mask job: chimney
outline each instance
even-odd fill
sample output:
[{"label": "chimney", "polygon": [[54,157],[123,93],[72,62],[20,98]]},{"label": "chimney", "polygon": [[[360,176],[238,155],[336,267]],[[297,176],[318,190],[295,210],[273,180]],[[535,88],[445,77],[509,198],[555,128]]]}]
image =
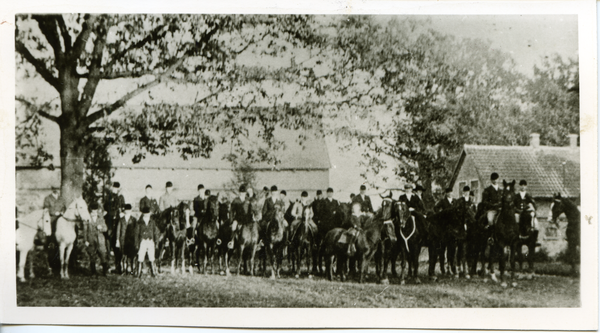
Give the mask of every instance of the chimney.
[{"label": "chimney", "polygon": [[578,136],[577,134],[569,134],[568,137],[569,135],[570,148],[573,149],[577,148],[577,144]]},{"label": "chimney", "polygon": [[539,141],[540,134],[536,133],[531,133],[530,136],[530,143],[531,147],[535,149],[535,148],[539,148],[540,144],[540,139]]}]

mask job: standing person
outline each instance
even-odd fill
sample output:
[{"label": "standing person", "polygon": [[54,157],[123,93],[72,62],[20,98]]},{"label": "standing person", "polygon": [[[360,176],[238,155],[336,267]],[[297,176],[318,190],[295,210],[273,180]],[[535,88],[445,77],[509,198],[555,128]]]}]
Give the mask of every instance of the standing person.
[{"label": "standing person", "polygon": [[470,194],[471,194],[469,186],[464,186],[462,190],[461,195],[456,201],[456,205],[460,207],[461,206],[469,206],[466,208],[470,208],[472,209],[474,204],[473,200]]},{"label": "standing person", "polygon": [[169,180],[166,184],[165,189],[165,193],[160,197],[159,202],[159,208],[161,213],[165,211],[168,208],[172,207],[176,207],[178,203],[177,199],[173,193],[173,183]]},{"label": "standing person", "polygon": [[435,205],[434,210],[435,213],[439,213],[443,211],[447,210],[451,208],[455,202],[453,198],[452,197],[452,188],[447,188],[445,191],[445,197],[443,198]]},{"label": "standing person", "polygon": [[501,206],[501,195],[498,183],[499,175],[495,172],[490,175],[491,185],[485,188],[482,194],[482,200],[481,204],[483,212],[487,215],[487,227],[492,227],[495,223],[496,217],[498,213]]},{"label": "standing person", "polygon": [[90,262],[90,268],[93,275],[97,275],[96,266],[96,256],[99,257],[102,267],[102,275],[106,276],[109,267],[108,262],[108,256],[104,234],[108,228],[99,210],[99,205],[94,202],[89,205],[91,221],[83,222],[83,233],[84,241]]},{"label": "standing person", "polygon": [[370,213],[374,213],[373,207],[370,198],[366,193],[366,187],[365,185],[361,185],[359,195],[356,195],[353,199],[353,203],[358,201],[361,205],[361,211],[363,212]]},{"label": "standing person", "polygon": [[154,219],[151,215],[149,209],[145,207],[140,218],[136,223],[136,228],[134,236],[135,240],[136,248],[138,251],[138,270],[137,275],[141,278],[144,262],[147,254],[150,265],[149,263],[149,270],[152,277],[155,277],[154,267],[155,253],[155,244],[157,244],[159,236],[159,232]]},{"label": "standing person", "polygon": [[532,223],[537,209],[535,201],[529,193],[527,193],[527,181],[522,179],[519,183],[519,193],[515,196],[514,200],[515,210],[515,219],[518,225],[522,220],[524,223],[524,225],[529,225],[532,227],[536,226]]},{"label": "standing person", "polygon": [[151,214],[159,214],[160,212],[158,203],[154,195],[152,186],[149,183],[145,188],[145,195],[140,201],[139,207],[140,211],[142,211],[144,207],[148,207],[150,210]]},{"label": "standing person", "polygon": [[[124,273],[127,272],[131,272],[131,253],[126,252],[127,248],[126,246],[127,242],[126,237],[128,228],[132,225],[135,225],[135,218],[131,215],[132,209],[131,203],[125,205],[124,215],[119,221],[116,230],[116,242],[115,247],[118,249],[122,256],[119,264],[122,268],[119,270]],[[122,267],[126,269],[123,272]]]},{"label": "standing person", "polygon": [[198,196],[193,199],[193,203],[194,215],[196,219],[198,225],[203,219],[206,213],[207,205],[206,195],[206,191],[204,185],[202,184],[197,185]]},{"label": "standing person", "polygon": [[[130,216],[131,212],[126,205],[125,215],[125,219],[127,222],[127,226],[125,231],[124,242],[120,244],[127,261],[127,265],[126,272],[135,275],[137,262],[137,252],[135,238],[135,233],[137,221],[134,216]],[[149,208],[145,206],[144,210],[148,210]]]},{"label": "standing person", "polygon": [[116,229],[119,219],[124,216],[125,199],[121,192],[120,182],[114,182],[107,200],[106,199],[104,209],[107,213],[105,219],[108,230],[105,236],[108,236],[109,244],[109,251],[107,252],[114,254],[115,260],[116,273],[121,275],[121,271],[119,263],[122,256],[120,250],[115,248],[116,240]]}]

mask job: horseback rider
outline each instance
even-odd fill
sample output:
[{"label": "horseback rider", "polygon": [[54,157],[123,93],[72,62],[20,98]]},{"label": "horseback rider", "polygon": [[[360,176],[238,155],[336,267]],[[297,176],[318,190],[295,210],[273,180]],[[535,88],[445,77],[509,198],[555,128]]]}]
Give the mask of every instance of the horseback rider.
[{"label": "horseback rider", "polygon": [[53,241],[55,242],[56,224],[59,217],[63,214],[66,209],[66,205],[64,199],[60,196],[59,187],[55,186],[51,186],[52,193],[44,198],[43,206],[44,214],[49,214],[51,223],[51,236]]},{"label": "horseback rider", "polygon": [[94,202],[89,205],[91,221],[83,221],[83,235],[84,241],[90,262],[91,274],[96,275],[96,256],[99,257],[102,267],[102,275],[106,276],[109,268],[108,261],[108,256],[104,234],[108,229],[104,219],[99,211],[99,205]]},{"label": "horseback rider", "polygon": [[[399,197],[399,201],[405,203],[414,219],[416,217],[422,219],[426,218],[425,212],[425,208],[423,202],[420,197],[413,193],[412,192],[413,188],[412,185],[407,183],[404,188],[405,188],[405,193]],[[424,189],[419,185],[415,188],[422,192]]]},{"label": "horseback rider", "polygon": [[322,218],[323,202],[322,190],[317,190],[315,199],[312,201],[311,206],[313,213],[313,218],[314,222],[319,226]]},{"label": "horseback rider", "polygon": [[[271,196],[265,200],[262,212],[263,221],[265,226],[271,221],[275,219],[276,211],[276,206],[284,207],[283,200],[279,199],[279,195],[277,186],[273,185],[271,188]],[[283,221],[286,228],[287,228],[287,221]]]},{"label": "horseback rider", "polygon": [[435,205],[434,210],[435,213],[439,213],[443,211],[447,210],[453,207],[453,206],[456,202],[452,197],[452,188],[447,188],[445,191],[445,197],[443,198]]},{"label": "horseback rider", "polygon": [[198,224],[202,222],[206,213],[208,201],[206,197],[206,192],[205,188],[203,184],[200,184],[197,186],[198,196],[193,199],[193,203],[194,215]]},{"label": "horseback rider", "polygon": [[323,199],[322,204],[322,210],[321,221],[327,221],[336,227],[339,227],[340,222],[339,219],[341,211],[340,205],[338,201],[333,198],[334,191],[331,187],[326,190],[327,198]]},{"label": "horseback rider", "polygon": [[527,193],[527,181],[522,179],[519,183],[519,187],[520,186],[518,195],[516,195],[514,199],[515,211],[515,220],[520,226],[520,222],[523,221],[524,225],[528,225],[535,229],[536,225],[533,222],[535,217],[535,213],[537,209],[535,201],[529,193]]},{"label": "horseback rider", "polygon": [[372,204],[370,198],[366,193],[366,188],[365,184],[360,186],[360,191],[359,195],[354,196],[353,200],[352,198],[352,203],[359,202],[361,205],[361,211],[367,213],[372,213],[374,212]]},{"label": "horseback rider", "polygon": [[239,188],[239,193],[237,197],[232,201],[231,206],[231,219],[233,222],[232,229],[235,234],[238,225],[250,223],[252,220],[252,216],[251,197],[247,197],[247,190],[245,185],[241,185]]},{"label": "horseback rider", "polygon": [[309,201],[307,191],[302,191],[300,200],[294,203],[291,213],[293,220],[291,224],[290,229],[292,233],[289,239],[293,239],[296,231],[299,226],[303,220],[307,220],[310,228],[315,234],[317,230],[317,226],[313,220],[314,215],[311,203]]},{"label": "horseback rider", "polygon": [[497,184],[499,177],[498,173],[494,172],[490,175],[491,185],[484,189],[482,195],[481,210],[485,213],[487,218],[486,220],[487,224],[486,228],[493,227],[496,221],[501,205],[501,201],[502,195],[499,188],[499,185]]},{"label": "horseback rider", "polygon": [[145,188],[145,195],[140,201],[139,206],[140,212],[144,207],[148,207],[152,215],[153,214],[159,214],[160,212],[159,206],[157,201],[155,197],[154,198],[153,189],[152,187],[149,183]]},{"label": "horseback rider", "polygon": [[168,208],[173,207],[177,207],[178,202],[176,196],[172,193],[173,191],[173,184],[171,181],[167,181],[165,187],[165,192],[159,199],[159,208],[161,213],[165,211]]}]

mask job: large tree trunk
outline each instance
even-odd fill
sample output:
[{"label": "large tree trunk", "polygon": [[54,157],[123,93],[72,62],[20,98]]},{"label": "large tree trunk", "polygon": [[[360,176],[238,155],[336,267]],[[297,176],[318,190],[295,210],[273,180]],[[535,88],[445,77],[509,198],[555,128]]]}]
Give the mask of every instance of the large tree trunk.
[{"label": "large tree trunk", "polygon": [[84,159],[86,146],[83,143],[83,137],[80,130],[75,126],[60,126],[61,137],[60,142],[61,168],[61,193],[67,205],[68,205],[76,198],[82,195],[82,191],[84,179]]}]

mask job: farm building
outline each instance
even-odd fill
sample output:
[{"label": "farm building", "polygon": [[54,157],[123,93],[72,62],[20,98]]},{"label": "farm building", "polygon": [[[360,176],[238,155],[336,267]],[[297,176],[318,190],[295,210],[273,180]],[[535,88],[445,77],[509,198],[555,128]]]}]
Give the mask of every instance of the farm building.
[{"label": "farm building", "polygon": [[[217,145],[211,154],[211,158],[189,158],[185,160],[176,154],[161,156],[148,154],[145,159],[136,164],[132,163],[132,154],[121,155],[115,150],[111,151],[114,174],[111,180],[120,182],[124,198],[136,208],[144,194],[145,185],[152,184],[157,197],[163,193],[166,182],[171,181],[174,185],[174,194],[181,200],[192,200],[197,194],[197,184],[202,184],[213,193],[224,192],[230,189],[227,185],[234,177],[233,165],[222,157],[230,153],[229,146]],[[279,189],[286,189],[289,198],[298,198],[303,190],[309,191],[312,197],[318,189],[325,191],[329,185],[329,172],[331,167],[328,149],[323,138],[309,138],[301,144],[295,143],[296,133],[289,131],[279,131],[275,138],[286,142],[286,148],[279,150],[275,154],[280,163],[276,165],[261,163],[252,165],[255,171],[257,186],[261,189],[265,186],[277,185]],[[46,167],[38,168],[18,164],[16,169],[17,199],[17,206],[20,212],[27,212],[41,207],[44,197],[50,193],[51,185],[60,185],[60,164],[51,169]]]},{"label": "farm building", "polygon": [[533,197],[537,205],[537,214],[540,225],[540,237],[539,241],[544,249],[552,256],[557,254],[566,247],[565,235],[566,221],[561,219],[559,230],[548,224],[548,217],[553,194],[559,192],[564,197],[578,201],[580,196],[580,149],[577,144],[578,135],[574,134],[570,135],[570,145],[566,147],[559,147],[543,146],[539,144],[539,134],[532,133],[529,146],[491,146],[465,145],[452,177],[451,184],[454,196],[458,197],[462,188],[468,184],[475,193],[477,203],[481,202],[483,189],[490,185],[490,176],[492,172],[497,172],[500,176],[500,180],[504,179],[508,181],[525,179],[528,183],[528,191]]}]

